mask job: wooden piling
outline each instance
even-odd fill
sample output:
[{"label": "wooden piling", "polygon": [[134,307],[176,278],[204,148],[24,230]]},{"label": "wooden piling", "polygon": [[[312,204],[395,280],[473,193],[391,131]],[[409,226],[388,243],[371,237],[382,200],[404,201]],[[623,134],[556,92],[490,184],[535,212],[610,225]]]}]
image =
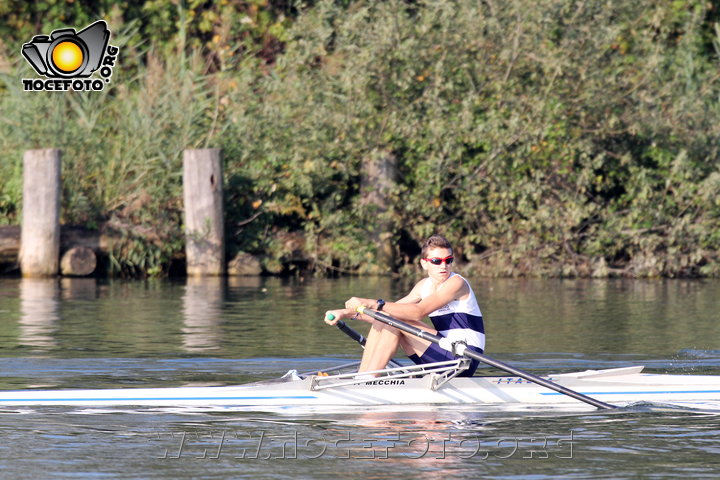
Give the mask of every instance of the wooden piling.
[{"label": "wooden piling", "polygon": [[59,218],[60,212],[60,195],[61,187],[60,172],[61,152],[57,149],[26,150],[23,160],[23,185],[21,243],[19,256],[21,272],[24,277],[43,277],[57,275],[59,266],[60,232]]},{"label": "wooden piling", "polygon": [[225,271],[225,256],[223,198],[223,176],[220,149],[190,149],[183,152],[183,176],[187,275],[194,276],[224,275]]},{"label": "wooden piling", "polygon": [[394,241],[394,226],[391,215],[392,203],[391,195],[397,176],[396,157],[390,152],[379,150],[374,150],[362,161],[361,182],[361,202],[368,208],[372,210],[376,220],[371,227],[370,236],[377,248],[377,261],[380,268],[378,273],[391,274],[395,267],[395,255],[396,247]]}]

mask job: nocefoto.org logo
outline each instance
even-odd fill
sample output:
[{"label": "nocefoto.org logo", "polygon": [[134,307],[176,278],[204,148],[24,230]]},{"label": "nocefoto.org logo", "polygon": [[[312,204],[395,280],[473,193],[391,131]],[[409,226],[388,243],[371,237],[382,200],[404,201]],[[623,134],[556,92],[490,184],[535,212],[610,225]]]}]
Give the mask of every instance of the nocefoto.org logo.
[{"label": "nocefoto.org logo", "polygon": [[[104,89],[105,84],[110,82],[119,48],[108,44],[110,32],[105,21],[100,20],[77,32],[72,28],[56,29],[49,35],[35,35],[30,42],[23,44],[21,53],[37,73],[47,78],[22,78],[24,91],[100,91]],[[89,78],[97,70],[100,78]]]}]

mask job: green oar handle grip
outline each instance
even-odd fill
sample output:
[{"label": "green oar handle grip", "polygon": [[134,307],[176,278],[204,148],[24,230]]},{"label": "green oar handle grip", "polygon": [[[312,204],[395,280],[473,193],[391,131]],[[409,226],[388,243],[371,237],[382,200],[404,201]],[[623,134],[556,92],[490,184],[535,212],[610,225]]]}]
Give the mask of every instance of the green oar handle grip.
[{"label": "green oar handle grip", "polygon": [[[365,346],[366,340],[364,336],[350,327],[346,325],[344,321],[339,320],[335,325],[342,331],[348,335],[351,338],[359,343],[360,345]],[[336,318],[334,314],[327,314],[326,316],[327,320],[331,321]]]}]

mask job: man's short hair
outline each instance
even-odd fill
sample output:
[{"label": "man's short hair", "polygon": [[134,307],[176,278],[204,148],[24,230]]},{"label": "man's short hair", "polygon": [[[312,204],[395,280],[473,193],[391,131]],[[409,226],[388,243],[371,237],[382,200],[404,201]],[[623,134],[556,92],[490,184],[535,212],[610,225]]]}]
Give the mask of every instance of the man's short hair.
[{"label": "man's short hair", "polygon": [[427,258],[427,255],[430,249],[435,248],[443,248],[448,249],[452,251],[452,247],[450,243],[447,239],[442,236],[437,234],[433,234],[423,243],[421,254],[421,258]]}]

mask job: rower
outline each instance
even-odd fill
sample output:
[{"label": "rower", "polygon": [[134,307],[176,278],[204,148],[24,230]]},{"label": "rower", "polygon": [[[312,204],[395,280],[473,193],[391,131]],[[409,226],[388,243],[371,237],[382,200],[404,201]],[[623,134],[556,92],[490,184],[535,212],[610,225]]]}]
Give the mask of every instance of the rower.
[{"label": "rower", "polygon": [[[383,369],[400,346],[415,364],[424,364],[452,360],[456,357],[453,353],[432,342],[407,333],[378,321],[367,315],[357,313],[358,306],[387,313],[413,326],[442,337],[453,343],[463,343],[472,351],[483,353],[485,338],[482,314],[473,291],[468,281],[452,271],[454,258],[452,246],[448,240],[439,235],[432,235],[423,243],[420,264],[428,276],[419,281],[406,296],[395,302],[357,297],[350,298],[345,304],[345,308],[326,311],[325,322],[332,325],[345,318],[355,318],[372,323],[358,372],[371,372]],[[468,369],[462,372],[462,376],[472,376],[478,365],[478,361],[473,361]],[[429,327],[422,320],[429,316],[434,327]]]}]

